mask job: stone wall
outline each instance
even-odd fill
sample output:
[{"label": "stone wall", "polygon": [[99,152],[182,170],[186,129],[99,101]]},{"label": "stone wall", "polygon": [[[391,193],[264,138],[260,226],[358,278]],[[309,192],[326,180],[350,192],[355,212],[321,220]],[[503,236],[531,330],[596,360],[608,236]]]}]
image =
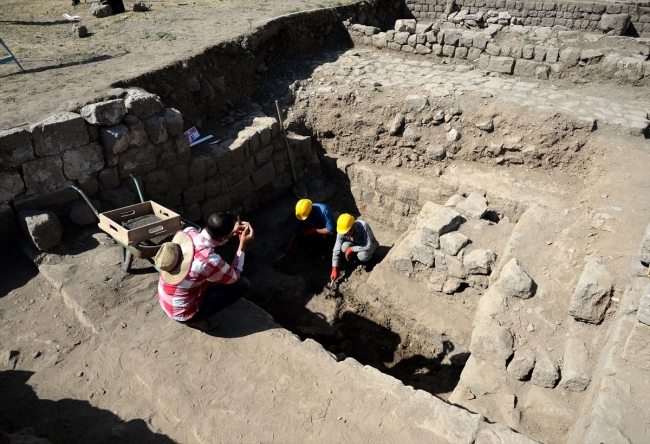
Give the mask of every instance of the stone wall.
[{"label": "stone wall", "polygon": [[446,19],[451,11],[446,9],[448,3],[457,5],[452,11],[467,9],[470,14],[483,13],[493,10],[500,12],[508,12],[510,16],[517,18],[526,26],[563,26],[569,29],[600,31],[600,22],[604,14],[629,14],[631,24],[639,35],[650,35],[650,3],[646,2],[627,4],[567,2],[528,2],[512,0],[456,0],[452,2],[448,0],[405,0],[406,8],[418,20]]},{"label": "stone wall", "polygon": [[[118,98],[84,107],[80,113],[61,112],[25,129],[21,128],[0,132],[0,215],[3,233],[13,233],[16,227],[14,212],[24,209],[50,207],[76,200],[80,196],[68,187],[75,184],[99,201],[103,211],[136,203],[138,199],[128,174],[135,174],[143,184],[146,197],[178,212],[191,221],[204,220],[215,211],[232,210],[237,213],[246,213],[255,209],[263,201],[277,197],[290,188],[293,182],[285,142],[276,119],[268,117],[255,117],[252,125],[240,132],[237,138],[213,145],[191,148],[187,137],[183,135],[183,119],[181,113],[172,108],[166,108],[157,96],[138,90],[119,92]],[[311,138],[290,134],[289,138],[295,154],[296,171],[306,178],[319,174],[320,162],[311,147]]]},{"label": "stone wall", "polygon": [[563,44],[563,46],[503,43],[496,43],[494,38],[503,25],[495,24],[479,32],[465,29],[443,29],[430,23],[426,25],[417,25],[420,29],[413,27],[409,30],[380,32],[379,28],[365,25],[353,24],[347,26],[354,44],[373,46],[377,48],[416,54],[436,58],[440,57],[472,62],[481,70],[539,79],[563,77],[569,69],[589,69],[591,73],[596,72],[602,78],[615,78],[621,81],[636,84],[647,84],[650,80],[650,62],[639,58],[624,56],[610,50],[581,49]]},{"label": "stone wall", "polygon": [[[362,217],[365,216],[400,231],[406,230],[427,202],[433,202],[441,205],[446,203],[449,198],[455,195],[468,195],[475,187],[470,178],[464,182],[433,172],[428,176],[419,176],[412,174],[404,174],[391,169],[358,163],[343,157],[339,157],[334,160],[338,178],[348,183]],[[512,221],[517,221],[531,203],[516,200],[502,194],[488,192],[487,197],[490,202],[490,209],[501,218],[507,217]],[[325,165],[329,164],[326,157]]]}]

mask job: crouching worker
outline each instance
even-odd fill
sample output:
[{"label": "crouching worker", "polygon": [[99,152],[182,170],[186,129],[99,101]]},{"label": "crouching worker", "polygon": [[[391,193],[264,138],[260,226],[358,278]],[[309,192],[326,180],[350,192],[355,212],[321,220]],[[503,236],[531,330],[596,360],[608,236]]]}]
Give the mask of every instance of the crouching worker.
[{"label": "crouching worker", "polygon": [[[246,247],[254,238],[254,233],[250,224],[238,221],[235,215],[229,212],[221,212],[210,215],[206,228],[199,232],[191,227],[177,233],[171,242],[164,243],[155,258],[155,263],[161,271],[158,286],[158,296],[160,304],[167,315],[178,322],[203,331],[210,331],[218,326],[217,322],[208,319],[214,314],[233,304],[247,292],[250,286],[249,281],[241,275],[243,269]],[[224,244],[233,237],[239,237],[239,248],[230,266],[213,249]]]},{"label": "crouching worker", "polygon": [[333,280],[338,277],[338,265],[340,252],[343,252],[346,260],[350,260],[351,256],[355,255],[362,262],[368,262],[379,245],[368,223],[362,220],[357,220],[350,214],[345,213],[340,215],[337,221],[337,235],[332,257],[332,271],[329,279]]},{"label": "crouching worker", "polygon": [[308,249],[316,253],[317,257],[317,262],[321,262],[325,259],[325,254],[328,248],[328,241],[334,233],[334,218],[328,206],[320,203],[313,203],[308,199],[300,199],[296,205],[295,210],[295,219],[291,237],[285,249],[288,252],[301,235],[301,243]]}]

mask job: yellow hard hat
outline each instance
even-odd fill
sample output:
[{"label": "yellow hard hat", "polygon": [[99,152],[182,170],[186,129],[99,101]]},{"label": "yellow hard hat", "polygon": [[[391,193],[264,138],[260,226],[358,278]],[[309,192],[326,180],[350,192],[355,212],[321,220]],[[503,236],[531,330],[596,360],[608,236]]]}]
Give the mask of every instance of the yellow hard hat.
[{"label": "yellow hard hat", "polygon": [[303,221],[308,217],[311,212],[312,208],[312,202],[308,199],[302,199],[297,202],[295,211],[297,219]]},{"label": "yellow hard hat", "polygon": [[345,213],[340,215],[337,221],[337,233],[344,234],[348,232],[352,227],[356,219],[350,214]]}]

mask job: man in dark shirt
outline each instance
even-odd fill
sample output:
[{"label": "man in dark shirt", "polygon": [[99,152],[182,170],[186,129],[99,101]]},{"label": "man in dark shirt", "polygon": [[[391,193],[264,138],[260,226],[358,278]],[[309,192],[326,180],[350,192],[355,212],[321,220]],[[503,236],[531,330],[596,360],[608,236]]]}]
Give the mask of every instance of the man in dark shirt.
[{"label": "man in dark shirt", "polygon": [[301,199],[297,204],[295,210],[296,219],[292,229],[292,235],[285,249],[287,252],[292,249],[293,245],[301,235],[307,248],[316,252],[318,256],[318,261],[322,261],[325,257],[325,253],[327,246],[327,242],[335,232],[335,227],[334,218],[328,206],[320,203],[313,203],[308,199]]}]

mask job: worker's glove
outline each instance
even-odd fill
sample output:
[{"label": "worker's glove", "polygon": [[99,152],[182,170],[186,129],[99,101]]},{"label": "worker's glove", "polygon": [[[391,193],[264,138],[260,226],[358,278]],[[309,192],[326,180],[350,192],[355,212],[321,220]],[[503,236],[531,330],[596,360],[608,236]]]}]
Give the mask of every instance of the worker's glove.
[{"label": "worker's glove", "polygon": [[333,267],[331,272],[330,279],[331,280],[333,280],[337,278],[338,276],[338,271],[337,267]]},{"label": "worker's glove", "polygon": [[310,228],[304,231],[304,236],[309,236],[315,234],[317,234],[317,229],[315,228]]},{"label": "worker's glove", "polygon": [[349,261],[349,257],[352,252],[353,254],[353,250],[352,247],[348,247],[348,248],[345,252],[345,258],[348,262]]},{"label": "worker's glove", "polygon": [[290,242],[286,245],[285,250],[285,252],[289,252],[292,248],[294,243]]}]

